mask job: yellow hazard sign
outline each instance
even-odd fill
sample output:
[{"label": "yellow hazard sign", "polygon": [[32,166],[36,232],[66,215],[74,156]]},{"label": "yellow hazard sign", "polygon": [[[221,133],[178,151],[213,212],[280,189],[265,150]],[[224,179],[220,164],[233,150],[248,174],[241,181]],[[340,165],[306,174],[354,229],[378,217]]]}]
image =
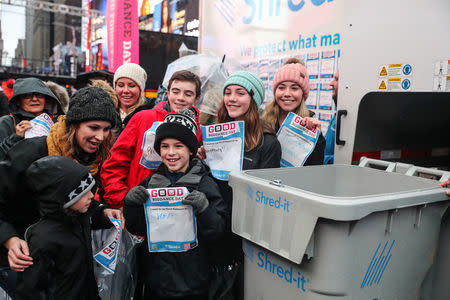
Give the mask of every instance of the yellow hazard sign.
[{"label": "yellow hazard sign", "polygon": [[379,90],[386,90],[386,84],[384,80],[382,80],[379,86]]},{"label": "yellow hazard sign", "polygon": [[383,67],[380,73],[380,76],[387,76],[388,74],[386,69],[383,65]]}]

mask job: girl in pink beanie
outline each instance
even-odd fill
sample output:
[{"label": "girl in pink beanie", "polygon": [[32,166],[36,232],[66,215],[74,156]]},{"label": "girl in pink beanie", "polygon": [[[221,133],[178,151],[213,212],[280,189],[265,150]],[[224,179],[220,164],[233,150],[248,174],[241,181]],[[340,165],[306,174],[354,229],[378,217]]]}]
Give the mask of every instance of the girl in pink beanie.
[{"label": "girl in pink beanie", "polygon": [[[277,132],[290,111],[304,118],[307,128],[313,128],[320,127],[320,123],[317,119],[313,118],[314,113],[307,109],[305,102],[309,94],[309,76],[306,68],[301,60],[294,58],[290,58],[286,62],[275,74],[272,84],[272,89],[274,93],[274,100],[266,106],[263,119],[268,122],[274,131]],[[304,165],[312,165],[323,164],[325,141],[321,133],[313,151],[306,161]]]}]

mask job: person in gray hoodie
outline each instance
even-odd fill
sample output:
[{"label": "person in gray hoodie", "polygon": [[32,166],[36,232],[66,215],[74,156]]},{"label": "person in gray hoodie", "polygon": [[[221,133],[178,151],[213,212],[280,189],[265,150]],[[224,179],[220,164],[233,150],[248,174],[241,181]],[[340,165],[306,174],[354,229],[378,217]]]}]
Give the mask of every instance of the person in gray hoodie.
[{"label": "person in gray hoodie", "polygon": [[0,118],[0,160],[4,159],[6,153],[14,144],[23,139],[26,131],[31,128],[30,120],[45,112],[56,122],[59,115],[64,115],[60,102],[50,89],[46,86],[44,82],[37,78],[29,77],[31,78],[23,78],[16,80],[13,89],[13,95],[9,102],[9,107],[10,115],[6,115]]}]

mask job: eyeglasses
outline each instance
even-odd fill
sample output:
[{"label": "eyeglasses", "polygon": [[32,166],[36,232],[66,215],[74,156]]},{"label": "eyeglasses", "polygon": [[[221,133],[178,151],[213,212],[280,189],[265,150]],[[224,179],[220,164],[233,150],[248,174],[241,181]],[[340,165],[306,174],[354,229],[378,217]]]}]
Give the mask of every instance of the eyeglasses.
[{"label": "eyeglasses", "polygon": [[45,97],[46,96],[40,93],[27,93],[29,94],[24,94],[22,95],[22,99],[29,100],[33,98],[34,97],[39,98],[37,99],[41,99]]}]

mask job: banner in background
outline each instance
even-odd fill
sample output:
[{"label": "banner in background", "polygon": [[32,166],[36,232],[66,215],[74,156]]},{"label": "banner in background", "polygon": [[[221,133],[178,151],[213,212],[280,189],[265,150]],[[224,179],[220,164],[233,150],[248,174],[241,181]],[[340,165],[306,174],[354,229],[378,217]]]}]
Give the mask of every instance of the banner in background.
[{"label": "banner in background", "polygon": [[193,36],[199,37],[199,0],[138,0],[139,10],[139,29],[142,30]]},{"label": "banner in background", "polygon": [[[334,102],[331,100],[332,90],[329,84],[337,71],[341,45],[341,33],[344,27],[343,20],[343,0],[269,0],[265,1],[251,0],[205,0],[201,2],[201,38],[199,42],[199,49],[201,53],[212,52],[220,56],[225,55],[239,61],[244,69],[259,75],[266,88],[265,105],[273,100],[272,81],[276,72],[288,58],[294,57],[302,59],[308,69],[311,92],[306,102],[308,108],[318,115],[322,114],[326,120],[331,118],[335,112]],[[329,122],[322,121],[322,131],[326,131]]]},{"label": "banner in background", "polygon": [[114,72],[121,64],[131,62],[139,64],[139,42],[138,13],[137,0],[109,0],[107,3],[107,13],[106,17],[108,37],[109,65],[109,71]]}]

